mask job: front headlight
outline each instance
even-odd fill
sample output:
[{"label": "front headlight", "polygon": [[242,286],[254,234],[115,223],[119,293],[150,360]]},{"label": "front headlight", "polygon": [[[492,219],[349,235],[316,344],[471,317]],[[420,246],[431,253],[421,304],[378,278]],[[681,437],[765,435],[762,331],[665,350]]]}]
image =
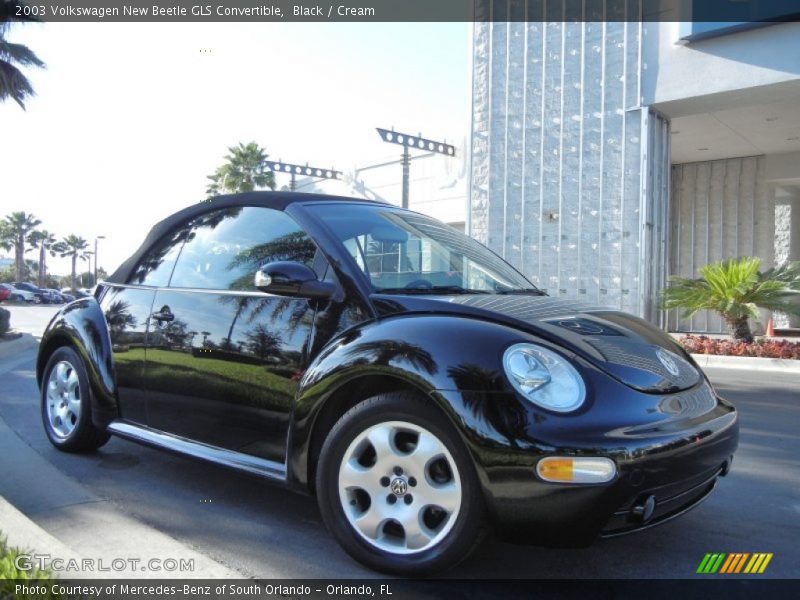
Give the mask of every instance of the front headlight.
[{"label": "front headlight", "polygon": [[505,352],[503,358],[503,366],[508,377],[515,389],[528,399],[541,407],[558,412],[567,412],[575,410],[583,404],[585,397],[585,386],[583,380],[574,367],[562,356],[545,348],[527,343],[520,343],[510,346]]}]

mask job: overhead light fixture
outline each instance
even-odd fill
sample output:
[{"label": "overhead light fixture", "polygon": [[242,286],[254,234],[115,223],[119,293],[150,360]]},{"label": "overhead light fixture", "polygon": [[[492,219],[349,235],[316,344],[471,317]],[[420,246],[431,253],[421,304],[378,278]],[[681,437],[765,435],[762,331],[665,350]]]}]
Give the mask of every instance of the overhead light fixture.
[{"label": "overhead light fixture", "polygon": [[290,191],[295,191],[296,187],[296,176],[301,175],[322,179],[341,179],[342,172],[331,169],[312,167],[307,163],[304,165],[289,163],[285,163],[281,161],[267,161],[267,168],[277,173],[287,173],[291,175],[290,184]]},{"label": "overhead light fixture", "polygon": [[768,122],[773,122],[778,120],[778,117],[774,117],[774,116],[772,117],[768,117],[764,120]]},{"label": "overhead light fixture", "polygon": [[698,148],[698,151],[707,151],[710,149],[707,147],[701,147],[703,148]]},{"label": "overhead light fixture", "polygon": [[437,141],[425,138],[420,134],[416,136],[404,133],[397,132],[380,128],[375,128],[384,142],[403,146],[403,152],[401,162],[403,170],[402,195],[402,208],[408,208],[409,204],[409,183],[410,177],[409,172],[411,157],[409,150],[413,148],[417,150],[426,150],[431,153],[414,158],[424,158],[436,154],[440,154],[451,157],[455,157],[455,147],[443,141]]}]

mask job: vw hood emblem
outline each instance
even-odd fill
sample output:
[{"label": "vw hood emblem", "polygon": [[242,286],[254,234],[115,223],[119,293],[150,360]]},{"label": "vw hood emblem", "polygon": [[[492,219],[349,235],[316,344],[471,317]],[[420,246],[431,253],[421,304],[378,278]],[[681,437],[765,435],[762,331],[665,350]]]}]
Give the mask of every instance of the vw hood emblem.
[{"label": "vw hood emblem", "polygon": [[656,350],[656,354],[659,360],[666,370],[672,375],[676,377],[680,375],[679,358],[672,353],[660,348]]}]

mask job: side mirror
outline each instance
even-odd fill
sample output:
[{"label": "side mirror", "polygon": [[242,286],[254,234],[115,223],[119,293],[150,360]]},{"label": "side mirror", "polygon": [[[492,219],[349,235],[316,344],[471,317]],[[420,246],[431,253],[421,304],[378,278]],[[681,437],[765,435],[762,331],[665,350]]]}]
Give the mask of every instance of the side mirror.
[{"label": "side mirror", "polygon": [[278,295],[319,299],[327,299],[335,292],[335,286],[332,282],[319,281],[315,272],[309,266],[296,262],[281,261],[267,264],[263,266],[254,274],[254,286],[262,292]]}]

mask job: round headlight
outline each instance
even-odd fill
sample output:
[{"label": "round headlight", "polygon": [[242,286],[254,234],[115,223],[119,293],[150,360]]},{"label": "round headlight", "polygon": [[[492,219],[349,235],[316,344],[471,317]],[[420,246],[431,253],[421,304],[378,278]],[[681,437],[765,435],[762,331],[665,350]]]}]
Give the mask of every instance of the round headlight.
[{"label": "round headlight", "polygon": [[514,388],[529,400],[544,408],[559,412],[567,412],[575,410],[583,404],[585,397],[585,386],[583,380],[574,367],[562,356],[545,348],[531,344],[521,343],[510,346],[505,352],[503,358],[504,369]]}]

